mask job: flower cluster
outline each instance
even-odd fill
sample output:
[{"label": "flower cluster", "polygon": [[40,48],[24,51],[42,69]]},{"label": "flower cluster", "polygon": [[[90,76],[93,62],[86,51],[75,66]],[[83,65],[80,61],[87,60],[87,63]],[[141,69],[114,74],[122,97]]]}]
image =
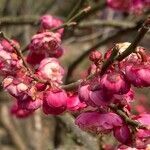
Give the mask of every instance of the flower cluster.
[{"label": "flower cluster", "polygon": [[107,3],[110,8],[121,11],[126,12],[133,12],[137,14],[142,13],[140,12],[144,11],[145,8],[149,8],[150,6],[150,1],[146,0],[107,0]]},{"label": "flower cluster", "polygon": [[[65,73],[63,68],[59,63],[58,59],[63,53],[63,49],[61,46],[61,37],[63,33],[63,29],[58,30],[57,29],[55,33],[50,31],[52,29],[61,26],[63,22],[61,20],[50,15],[45,15],[40,18],[40,26],[37,34],[33,36],[29,45],[28,46],[28,52],[27,57],[23,58],[18,53],[18,49],[20,52],[20,46],[16,41],[12,40],[8,40],[5,38],[1,38],[0,43],[0,67],[1,71],[0,73],[3,78],[2,84],[4,89],[11,95],[14,102],[11,112],[14,115],[19,118],[23,118],[33,114],[33,112],[39,108],[41,108],[45,114],[50,114],[57,115],[62,113],[65,111],[76,111],[82,108],[86,107],[86,104],[81,102],[80,101],[76,92],[72,93],[62,90],[61,86],[64,74]],[[30,66],[26,66],[24,62],[26,59]]]},{"label": "flower cluster", "polygon": [[[98,51],[92,52],[89,57],[95,67],[94,66],[95,75],[92,79],[81,83],[81,84],[78,90],[80,100],[85,103],[90,107],[89,111],[82,113],[76,118],[76,123],[81,129],[99,134],[100,133],[108,133],[113,132],[114,137],[121,143],[130,146],[134,143],[137,148],[140,147],[145,148],[145,143],[150,137],[149,123],[150,119],[150,114],[142,114],[139,116],[132,116],[131,111],[131,103],[134,99],[134,92],[131,86],[139,87],[138,88],[150,86],[149,77],[150,73],[149,64],[149,60],[150,54],[145,50],[141,47],[137,47],[134,53],[131,54],[123,60],[110,65],[108,69],[104,72],[99,72],[102,68],[103,62],[102,54],[101,56]],[[136,133],[133,133],[132,127],[127,124],[126,120],[121,117],[114,111],[113,106],[116,106],[115,109],[119,109],[123,111],[127,116],[138,122],[142,125],[146,127],[145,129],[138,129]],[[130,44],[126,42],[124,43],[120,43],[115,45],[119,48],[118,55],[122,54]],[[105,52],[104,61],[110,59],[113,49]]]},{"label": "flower cluster", "polygon": [[[57,18],[47,15],[40,18],[40,26],[36,35],[33,36],[28,46],[28,52],[27,57],[24,58],[21,53],[19,44],[13,40],[7,40],[7,38],[0,39],[0,67],[1,71],[0,73],[3,78],[2,84],[4,89],[11,95],[14,102],[11,111],[12,114],[19,118],[23,118],[33,114],[35,110],[42,108],[42,110],[45,114],[58,115],[66,111],[76,111],[83,110],[76,118],[75,123],[77,125],[83,130],[99,134],[105,134],[113,132],[114,137],[122,144],[118,147],[121,149],[125,146],[125,150],[133,146],[138,149],[147,149],[147,142],[150,137],[150,114],[146,113],[134,116],[131,112],[131,103],[134,99],[134,95],[133,86],[139,88],[150,86],[150,53],[142,47],[135,48],[135,51],[122,60],[117,61],[111,60],[115,47],[107,51],[104,56],[98,51],[91,52],[89,59],[92,63],[88,71],[89,75],[85,80],[80,80],[77,90],[66,91],[62,85],[65,72],[58,59],[63,53],[63,49],[61,45],[61,38],[64,30],[59,28],[62,24],[63,22]],[[126,42],[124,43],[120,43],[115,45],[117,48],[116,58],[123,54],[126,49],[130,46],[130,43]],[[123,1],[114,6],[111,0],[107,2],[111,3],[115,9],[122,5]],[[126,9],[131,5],[124,1],[127,4],[123,5],[123,9]],[[112,61],[107,68],[103,69],[109,60]],[[52,30],[58,28],[55,32]]]},{"label": "flower cluster", "polygon": [[45,15],[40,18],[40,26],[37,34],[32,37],[31,42],[28,46],[29,52],[27,58],[27,62],[31,64],[32,65],[38,65],[42,59],[46,58],[47,57],[53,57],[58,58],[62,56],[64,50],[63,49],[61,45],[61,38],[63,34],[64,29],[57,30],[55,33],[50,31],[54,28],[60,27],[59,26],[63,23],[61,20],[50,15]]}]

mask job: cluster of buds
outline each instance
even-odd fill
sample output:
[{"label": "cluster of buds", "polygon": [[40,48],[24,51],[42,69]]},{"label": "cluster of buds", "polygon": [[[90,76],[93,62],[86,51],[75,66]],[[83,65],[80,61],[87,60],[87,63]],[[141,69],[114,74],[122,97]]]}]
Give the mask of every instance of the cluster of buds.
[{"label": "cluster of buds", "polygon": [[27,58],[27,62],[31,64],[32,65],[38,65],[41,61],[43,59],[47,57],[53,57],[58,58],[62,56],[64,50],[63,49],[61,45],[61,38],[63,34],[63,29],[58,30],[54,33],[55,32],[51,32],[51,30],[60,26],[61,24],[62,26],[63,21],[50,15],[45,15],[40,18],[40,27],[37,34],[33,36],[29,45],[28,46],[29,52]]},{"label": "cluster of buds", "polygon": [[141,12],[145,9],[150,7],[150,1],[148,0],[107,0],[107,3],[110,8],[121,11],[126,12],[132,12],[136,14],[142,13]]},{"label": "cluster of buds", "polygon": [[[131,85],[139,88],[146,87],[150,86],[149,75],[150,75],[149,62],[150,55],[143,47],[137,47],[134,53],[131,54],[127,57],[121,61],[113,63],[109,67],[105,72],[100,72],[102,71],[103,59],[101,54],[97,51],[91,52],[89,59],[94,63],[94,67],[95,75],[92,79],[82,82],[78,90],[79,97],[81,102],[85,102],[90,109],[87,111],[80,114],[76,119],[76,123],[82,130],[93,132],[97,134],[104,133],[108,133],[113,132],[114,137],[122,144],[130,146],[134,144],[135,147],[139,148],[139,147],[144,149],[146,145],[145,146],[146,141],[150,138],[150,132],[149,128],[150,114],[143,113],[138,116],[133,116],[131,113],[131,103],[134,98],[134,93],[132,88],[131,90]],[[147,127],[144,129],[139,129],[133,134],[133,127],[128,124],[126,120],[119,116],[114,110],[111,106],[116,106],[115,109],[119,109],[124,112],[127,116],[137,122],[141,125]],[[121,55],[127,48],[131,44],[126,42],[124,43],[115,44],[118,48],[118,54],[116,55]],[[113,50],[113,48],[105,53],[104,61],[111,59],[111,55]]]}]

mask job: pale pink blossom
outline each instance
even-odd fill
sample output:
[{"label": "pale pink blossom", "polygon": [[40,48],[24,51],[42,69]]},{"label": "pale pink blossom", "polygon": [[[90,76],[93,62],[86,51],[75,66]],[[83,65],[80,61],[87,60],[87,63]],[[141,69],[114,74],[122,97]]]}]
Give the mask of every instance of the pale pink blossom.
[{"label": "pale pink blossom", "polygon": [[13,77],[9,76],[10,77],[5,78],[2,83],[3,84],[3,88],[10,94],[14,97],[18,99],[25,99],[27,96],[28,95],[27,92],[29,88],[28,85],[23,82],[18,80]]},{"label": "pale pink blossom", "polygon": [[37,74],[42,78],[48,80],[59,83],[62,83],[62,79],[64,74],[64,70],[60,65],[57,59],[53,58],[46,58],[42,60],[39,66]]}]

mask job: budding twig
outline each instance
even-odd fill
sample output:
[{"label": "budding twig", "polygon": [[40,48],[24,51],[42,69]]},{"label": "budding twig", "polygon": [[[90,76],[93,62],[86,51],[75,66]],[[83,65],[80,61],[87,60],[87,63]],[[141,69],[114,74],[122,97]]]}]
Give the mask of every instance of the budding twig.
[{"label": "budding twig", "polygon": [[116,113],[123,118],[126,123],[134,127],[142,129],[146,129],[146,127],[145,127],[138,122],[133,120],[126,115],[125,112],[124,112],[120,109],[114,104],[110,104],[112,105],[109,105],[109,109],[110,108]]},{"label": "budding twig", "polygon": [[128,48],[121,54],[120,55],[116,55],[118,54],[114,52],[116,48],[115,46],[113,50],[113,51],[109,59],[107,60],[106,61],[103,65],[102,69],[100,74],[103,75],[109,66],[115,61],[120,61],[127,57],[128,56],[135,51],[136,48],[145,35],[148,31],[150,27],[150,18],[149,16],[147,20],[146,18],[146,20],[143,24],[143,25],[135,38]]}]

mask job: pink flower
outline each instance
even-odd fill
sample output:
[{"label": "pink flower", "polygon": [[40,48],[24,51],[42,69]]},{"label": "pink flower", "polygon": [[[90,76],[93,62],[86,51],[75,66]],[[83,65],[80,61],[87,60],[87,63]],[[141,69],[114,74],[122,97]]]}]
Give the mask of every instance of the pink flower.
[{"label": "pink flower", "polygon": [[130,89],[130,84],[123,73],[121,72],[113,72],[105,74],[104,74],[101,79],[100,84],[103,90],[105,90],[109,92],[109,93],[116,94],[126,94]]},{"label": "pink flower", "polygon": [[88,105],[92,106],[93,107],[107,106],[110,102],[111,96],[113,95],[108,95],[106,92],[101,89],[94,90],[90,90],[91,86],[90,88],[90,85],[86,85],[79,87],[79,93],[78,91],[79,97],[79,99],[84,102]]},{"label": "pink flower", "polygon": [[79,97],[76,95],[72,95],[74,96],[69,96],[67,100],[67,109],[70,111],[76,111],[82,109],[86,107],[86,104],[85,103],[80,101]]},{"label": "pink flower", "polygon": [[123,144],[130,145],[132,142],[132,134],[128,126],[127,125],[123,125],[123,126],[115,128],[114,127],[113,134],[114,132],[114,137],[120,142]]},{"label": "pink flower", "polygon": [[82,85],[84,86],[80,86],[78,90],[79,99],[82,101],[80,102],[84,102],[89,105],[94,105],[90,100],[89,93],[90,91],[89,87],[90,89],[89,85]]},{"label": "pink flower", "polygon": [[28,85],[18,80],[13,77],[9,76],[11,77],[8,77],[4,79],[2,84],[3,84],[4,89],[8,92],[13,96],[18,99],[25,99],[27,96],[27,90],[29,89]]},{"label": "pink flower", "polygon": [[33,114],[33,111],[29,110],[31,111],[24,109],[20,108],[17,104],[14,104],[13,106],[12,104],[11,111],[10,110],[11,114],[18,118],[25,118]]},{"label": "pink flower", "polygon": [[125,73],[127,78],[134,86],[139,87],[146,87],[150,86],[150,65],[146,63],[142,63],[144,64],[136,64],[132,65],[132,64],[126,66]]},{"label": "pink flower", "polygon": [[108,113],[92,112],[85,112],[81,114],[76,118],[75,123],[77,125],[83,130],[92,132],[97,133],[109,133],[113,128],[122,126],[122,120],[117,114],[113,113]]},{"label": "pink flower", "polygon": [[[50,29],[58,27],[63,24],[63,21],[61,19],[54,17],[50,15],[43,15],[40,19],[40,27],[39,32],[42,32],[50,30]],[[61,35],[63,34],[64,30],[63,28],[56,31]]]},{"label": "pink flower", "polygon": [[48,32],[44,32],[37,34],[33,36],[31,42],[28,47],[29,47],[29,49],[33,52],[42,54],[45,53],[45,55],[49,56],[50,57],[55,57],[53,56],[60,57],[63,53],[63,48],[62,50],[60,43],[61,45],[61,40],[58,33]]},{"label": "pink flower", "polygon": [[42,78],[48,80],[58,83],[62,83],[62,79],[64,74],[64,70],[60,65],[57,59],[53,58],[46,58],[42,60],[39,66],[37,74]]},{"label": "pink flower", "polygon": [[48,90],[50,91],[46,91],[44,95],[43,108],[43,112],[46,114],[50,114],[57,115],[62,113],[66,110],[67,104],[67,99],[68,99],[67,95],[65,91],[54,91]]},{"label": "pink flower", "polygon": [[141,125],[145,126],[147,129],[138,129],[136,136],[139,138],[143,138],[141,139],[146,138],[146,139],[150,138],[150,114],[145,114],[147,113],[143,114],[142,114],[138,116],[134,117],[134,120],[138,121]]}]

